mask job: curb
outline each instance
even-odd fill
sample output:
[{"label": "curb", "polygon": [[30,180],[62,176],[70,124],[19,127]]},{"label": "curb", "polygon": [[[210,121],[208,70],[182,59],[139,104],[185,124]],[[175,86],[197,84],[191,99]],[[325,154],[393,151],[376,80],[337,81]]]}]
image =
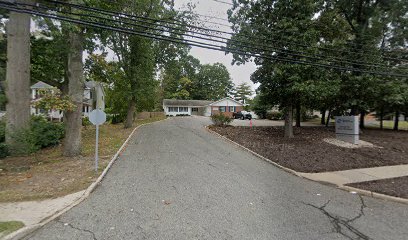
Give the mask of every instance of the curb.
[{"label": "curb", "polygon": [[[225,140],[237,146],[263,160],[264,160],[281,169],[298,177],[310,180],[310,181],[319,182],[308,178],[302,175],[302,173],[293,170],[280,165],[267,158],[266,158],[251,150],[228,138],[212,130],[207,126],[205,126],[205,129],[212,134],[216,135],[216,136]],[[334,186],[337,186],[337,188],[345,191],[352,192],[356,192],[362,195],[363,195],[379,199],[401,203],[408,204],[408,199],[396,197],[379,193],[366,190],[352,187],[343,185],[339,185],[335,184]],[[324,182],[324,183],[328,183],[333,184],[329,182]]]},{"label": "curb", "polygon": [[347,191],[353,191],[358,193],[359,194],[367,196],[374,198],[380,199],[388,201],[392,201],[405,204],[408,204],[408,199],[396,197],[379,193],[366,190],[352,187],[343,185],[337,187],[339,188],[339,189]]},{"label": "curb", "polygon": [[89,197],[92,192],[93,192],[103,179],[116,161],[120,155],[126,148],[130,140],[138,129],[143,126],[164,121],[168,119],[169,118],[149,123],[142,124],[136,127],[133,130],[125,141],[120,148],[112,158],[108,165],[97,179],[97,180],[90,185],[85,191],[82,196],[66,207],[61,209],[53,214],[43,219],[40,223],[30,226],[24,227],[1,238],[0,239],[7,240],[17,240],[22,238],[42,227],[65,213]]}]

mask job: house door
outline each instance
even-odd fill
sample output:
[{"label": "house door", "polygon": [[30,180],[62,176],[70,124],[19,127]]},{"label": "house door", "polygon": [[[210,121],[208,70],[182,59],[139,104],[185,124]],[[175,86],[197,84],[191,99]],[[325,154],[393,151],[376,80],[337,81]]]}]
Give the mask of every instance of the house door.
[{"label": "house door", "polygon": [[194,106],[191,111],[191,114],[194,115],[199,115],[199,113],[198,108],[194,108]]}]

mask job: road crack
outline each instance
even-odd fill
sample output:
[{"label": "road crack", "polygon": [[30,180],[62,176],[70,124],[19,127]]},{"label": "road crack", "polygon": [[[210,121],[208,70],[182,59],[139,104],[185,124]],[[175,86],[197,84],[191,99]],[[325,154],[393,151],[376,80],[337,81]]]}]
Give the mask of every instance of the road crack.
[{"label": "road crack", "polygon": [[335,233],[341,234],[343,236],[351,240],[371,240],[371,238],[360,231],[351,225],[355,221],[363,216],[364,216],[364,209],[368,206],[366,206],[363,198],[359,195],[358,195],[360,199],[361,203],[359,213],[355,217],[351,218],[347,218],[329,213],[326,209],[330,202],[330,199],[323,205],[319,207],[313,204],[305,203],[304,204],[319,210],[329,219],[333,227]]},{"label": "road crack", "polygon": [[76,230],[85,232],[91,234],[91,235],[93,239],[94,240],[99,240],[96,237],[95,233],[90,230],[86,229],[82,229],[78,227],[76,227],[70,223],[66,223],[61,221],[58,219],[56,221],[64,225],[65,226],[69,226],[71,228]]}]

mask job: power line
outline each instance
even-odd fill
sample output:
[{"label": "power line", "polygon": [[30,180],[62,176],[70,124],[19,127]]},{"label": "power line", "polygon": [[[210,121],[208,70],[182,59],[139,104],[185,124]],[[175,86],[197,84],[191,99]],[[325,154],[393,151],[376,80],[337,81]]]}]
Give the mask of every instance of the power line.
[{"label": "power line", "polygon": [[[185,27],[187,26],[196,29],[204,31],[209,31],[234,36],[235,33],[218,30],[211,29],[188,24],[182,21],[175,19],[172,21],[160,19],[155,19],[147,17],[137,16],[132,14],[120,13],[113,11],[101,9],[98,8],[81,5],[71,3],[63,2],[56,0],[45,0],[51,3],[69,6],[80,9],[85,10],[90,10],[105,14],[105,13],[109,14],[113,16],[124,18],[131,18],[132,20],[135,18],[140,19],[138,18],[149,20],[156,22],[161,22],[180,26]],[[283,41],[271,39],[261,38],[255,36],[251,36],[250,38],[263,40],[269,42],[273,42],[285,44],[295,45],[300,46],[305,48],[322,49],[329,51],[333,51],[341,53],[350,53],[350,52],[362,55],[366,54],[366,51],[362,49],[358,49],[355,51],[348,51],[336,49],[332,49],[325,47],[320,47],[294,43],[294,41]],[[383,56],[384,60],[385,59],[400,61],[408,61],[404,59],[385,57]]]},{"label": "power line", "polygon": [[291,63],[295,63],[308,65],[328,68],[346,71],[350,72],[351,71],[374,74],[389,76],[403,77],[407,77],[407,75],[391,73],[371,71],[364,70],[351,68],[344,68],[344,67],[311,62],[300,60],[278,57],[261,54],[249,54],[238,49],[228,48],[224,48],[221,46],[188,40],[165,36],[157,34],[148,33],[120,27],[113,27],[109,25],[80,20],[72,18],[60,16],[53,14],[44,13],[33,10],[26,9],[22,9],[17,7],[13,7],[6,3],[0,5],[1,7],[9,10],[23,13],[32,14],[44,17],[66,21],[73,23],[105,29],[124,33],[131,34],[154,39],[161,40],[193,46],[215,50],[225,52],[223,51],[227,51],[251,57],[256,57],[273,60],[279,61],[283,61]]},{"label": "power line", "polygon": [[[250,42],[246,41],[231,39],[219,36],[216,36],[204,33],[172,27],[167,25],[166,28],[179,31],[184,31],[200,35],[211,37],[211,39],[205,38],[190,35],[186,34],[184,35],[191,37],[196,37],[202,39],[216,42],[226,44],[227,42],[212,39],[212,38],[216,38],[232,42],[234,46],[238,46],[253,49],[269,52],[276,52],[294,56],[299,57],[303,57],[311,59],[316,59],[325,60],[333,62],[339,62],[343,63],[356,65],[370,67],[383,67],[388,68],[389,66],[383,64],[363,62],[361,61],[347,61],[343,59],[325,55],[319,54],[315,54],[311,56],[304,52],[300,51],[296,51],[287,49],[273,48],[271,46],[262,44],[260,45],[255,45]],[[142,22],[149,25],[153,25],[157,27],[156,23],[138,19],[131,19],[120,16],[119,17],[124,19],[138,22]],[[101,18],[105,20],[112,21],[121,22],[119,21],[105,18],[98,16],[92,15],[92,17]],[[85,14],[85,15],[63,12],[61,13],[73,14],[79,16],[85,16],[90,17],[90,15]],[[329,56],[332,59],[321,59]],[[145,27],[140,25],[134,25],[132,26]],[[250,46],[246,46],[245,44],[250,44]],[[50,8],[46,7],[46,9],[51,10]],[[117,13],[113,16],[117,17]],[[150,26],[146,28],[152,29]],[[42,5],[37,4],[37,7]],[[131,25],[131,23],[125,23]],[[33,6],[32,4],[28,6]],[[245,45],[240,45],[243,43]]]},{"label": "power line", "polygon": [[[225,38],[225,37],[216,36],[204,33],[190,31],[184,29],[176,28],[169,26],[164,26],[166,28],[178,31],[193,33],[193,35],[184,33],[182,35],[186,36],[219,43],[226,44],[230,41],[234,43],[233,46],[238,47],[245,48],[254,49],[266,52],[272,54],[273,52],[285,54],[292,56],[305,58],[317,60],[322,60],[331,62],[336,63],[343,63],[356,65],[370,67],[383,67],[388,68],[389,66],[381,64],[371,64],[354,62],[346,61],[342,59],[337,60],[334,56],[332,59],[327,59],[321,58],[326,56],[319,55],[315,55],[311,56],[304,52],[295,51],[282,49],[276,49],[266,45],[262,45],[267,48],[265,48],[255,45],[244,45],[250,42],[245,42],[237,40]],[[157,27],[164,27],[153,23],[142,20],[137,20],[137,22],[142,22],[149,25],[138,24],[123,22],[117,19],[111,19],[99,16],[77,13],[68,12],[60,10],[55,10],[64,14],[68,14],[83,17],[89,17],[96,18],[127,25],[145,28],[145,29],[156,30],[163,32],[167,30],[156,28]],[[41,8],[45,10],[54,10],[50,8],[45,6],[41,6],[41,4],[34,5],[26,4],[19,4],[32,7]],[[181,34],[178,33],[167,31],[171,34]],[[195,34],[201,35],[206,37],[195,36]],[[222,39],[220,40],[213,39],[214,38]],[[221,40],[227,40],[226,42]],[[155,27],[150,27],[153,25]]]}]

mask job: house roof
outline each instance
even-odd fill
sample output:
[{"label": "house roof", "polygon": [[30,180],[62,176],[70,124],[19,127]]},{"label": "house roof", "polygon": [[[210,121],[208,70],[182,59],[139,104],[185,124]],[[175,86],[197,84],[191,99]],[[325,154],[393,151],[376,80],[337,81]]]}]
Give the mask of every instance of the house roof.
[{"label": "house roof", "polygon": [[225,100],[229,100],[237,103],[241,105],[244,105],[242,103],[238,101],[228,97],[221,99],[217,101],[211,103],[208,105],[213,105],[214,104]]},{"label": "house roof", "polygon": [[31,86],[31,89],[45,89],[54,88],[54,87],[48,84],[41,81],[38,82]]},{"label": "house roof", "polygon": [[163,105],[170,106],[193,106],[195,107],[206,106],[212,103],[214,101],[200,100],[186,100],[168,99],[164,99],[163,101]]}]

